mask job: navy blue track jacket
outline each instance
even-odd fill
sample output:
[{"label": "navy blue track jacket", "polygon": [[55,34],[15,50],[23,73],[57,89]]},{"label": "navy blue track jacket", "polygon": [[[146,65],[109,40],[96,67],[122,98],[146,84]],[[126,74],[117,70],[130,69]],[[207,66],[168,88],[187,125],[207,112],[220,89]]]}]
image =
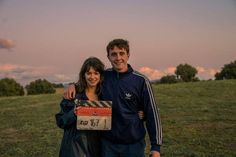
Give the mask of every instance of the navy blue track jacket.
[{"label": "navy blue track jacket", "polygon": [[135,143],[139,141],[145,137],[145,129],[143,120],[140,120],[137,113],[139,110],[143,110],[145,115],[147,131],[148,131],[151,143],[151,150],[155,150],[160,151],[160,146],[162,143],[162,129],[158,109],[154,97],[151,85],[149,80],[143,75],[133,70],[129,64],[128,67],[128,71],[124,73],[118,73],[113,69],[109,69],[105,71],[105,79],[103,83],[102,94],[101,99],[106,100],[110,100],[113,102],[112,111],[112,130],[103,132],[103,137],[108,140],[114,143],[127,144]]}]

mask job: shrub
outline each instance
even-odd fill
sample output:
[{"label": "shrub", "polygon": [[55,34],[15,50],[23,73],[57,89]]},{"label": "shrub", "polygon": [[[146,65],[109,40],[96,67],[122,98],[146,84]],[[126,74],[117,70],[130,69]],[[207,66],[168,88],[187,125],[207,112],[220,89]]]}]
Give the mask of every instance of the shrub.
[{"label": "shrub", "polygon": [[164,76],[160,79],[160,83],[169,84],[173,83],[177,83],[178,81],[175,75],[166,75],[168,76]]},{"label": "shrub", "polygon": [[30,83],[29,85],[26,85],[27,93],[27,94],[31,95],[40,94],[44,94],[55,93],[56,90],[54,88],[52,84],[45,79],[41,80],[43,79],[39,79],[31,82]]},{"label": "shrub", "polygon": [[12,78],[4,78],[0,80],[0,96],[20,96],[24,95],[24,90],[23,86],[22,86],[18,83]]}]

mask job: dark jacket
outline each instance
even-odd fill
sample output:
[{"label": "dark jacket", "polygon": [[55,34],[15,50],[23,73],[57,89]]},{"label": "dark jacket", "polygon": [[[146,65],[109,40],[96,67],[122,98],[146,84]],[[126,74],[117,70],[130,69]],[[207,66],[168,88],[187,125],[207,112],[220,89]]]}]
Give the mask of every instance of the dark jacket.
[{"label": "dark jacket", "polygon": [[105,74],[102,91],[102,100],[111,100],[113,104],[112,107],[112,130],[103,132],[103,137],[108,140],[114,143],[128,144],[135,143],[139,141],[145,137],[145,132],[144,121],[140,120],[137,114],[139,110],[143,110],[146,118],[146,125],[149,135],[151,143],[151,150],[160,150],[160,146],[162,143],[162,131],[158,109],[155,101],[151,85],[149,80],[143,75],[133,70],[129,64],[128,67],[128,71],[123,73],[119,73],[112,69],[106,71]]},{"label": "dark jacket", "polygon": [[[74,113],[75,102],[71,100],[67,100],[63,99],[60,104],[61,110],[60,112],[55,115],[57,124],[60,128],[64,129],[64,133],[62,141],[60,150],[59,157],[100,157],[101,151],[100,153],[101,149],[100,136],[98,131],[81,130],[77,130],[76,127],[77,116]],[[80,100],[88,100],[88,99],[84,93],[80,93],[76,95],[76,98]]]}]

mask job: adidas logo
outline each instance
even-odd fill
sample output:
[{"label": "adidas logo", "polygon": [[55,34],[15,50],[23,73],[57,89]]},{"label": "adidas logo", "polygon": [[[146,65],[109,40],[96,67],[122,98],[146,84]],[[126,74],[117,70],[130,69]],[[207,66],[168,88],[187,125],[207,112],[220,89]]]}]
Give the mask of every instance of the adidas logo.
[{"label": "adidas logo", "polygon": [[132,96],[130,93],[125,93],[125,99],[126,99],[130,100]]}]

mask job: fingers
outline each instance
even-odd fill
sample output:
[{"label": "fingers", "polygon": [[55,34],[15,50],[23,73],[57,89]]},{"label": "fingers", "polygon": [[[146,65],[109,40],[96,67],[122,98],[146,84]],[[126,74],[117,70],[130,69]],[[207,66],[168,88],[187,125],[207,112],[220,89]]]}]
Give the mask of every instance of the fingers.
[{"label": "fingers", "polygon": [[66,99],[69,99],[70,100],[74,98],[75,98],[76,93],[75,86],[73,85],[69,85],[68,88],[67,87],[64,91],[64,95],[62,96]]},{"label": "fingers", "polygon": [[72,97],[75,98],[76,92],[75,87],[73,88]]},{"label": "fingers", "polygon": [[67,89],[66,90],[65,88],[64,93],[63,95],[64,99],[69,99],[68,95],[67,94]]},{"label": "fingers", "polygon": [[75,106],[74,111],[75,116],[76,114],[77,108]]},{"label": "fingers", "polygon": [[141,120],[144,119],[144,112],[142,111],[138,111],[139,120],[140,118]]},{"label": "fingers", "polygon": [[160,157],[160,153],[157,151],[152,151],[150,155],[150,157]]},{"label": "fingers", "polygon": [[69,86],[68,91],[69,98],[71,99],[75,98],[76,93],[75,89],[75,85],[73,84]]}]

